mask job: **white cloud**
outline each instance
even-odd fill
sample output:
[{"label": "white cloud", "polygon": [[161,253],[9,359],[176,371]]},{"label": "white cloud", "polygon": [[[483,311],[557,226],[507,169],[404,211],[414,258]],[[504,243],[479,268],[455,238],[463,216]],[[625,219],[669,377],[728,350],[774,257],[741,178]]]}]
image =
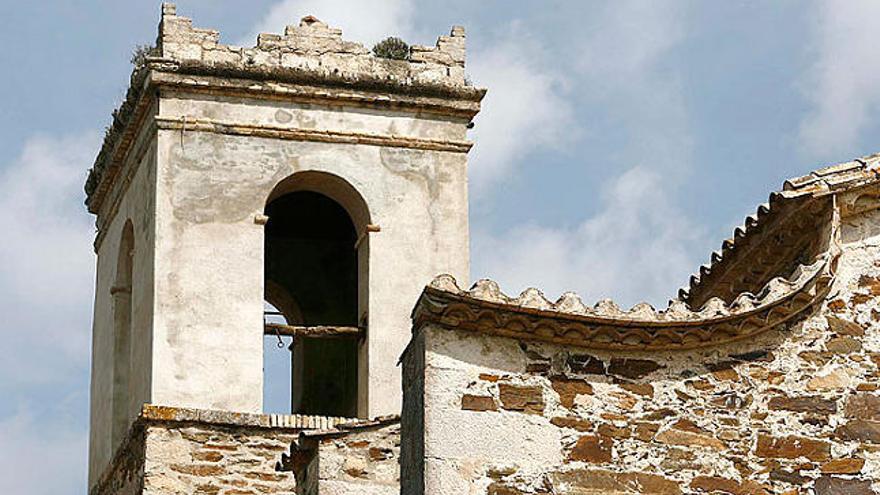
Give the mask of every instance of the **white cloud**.
[{"label": "white cloud", "polygon": [[[94,258],[91,247],[94,229],[93,221],[84,209],[82,184],[99,144],[97,132],[61,138],[37,137],[28,139],[19,158],[0,169],[0,229],[4,234],[4,242],[0,244],[0,294],[0,307],[6,320],[4,340],[32,346],[30,353],[14,352],[0,363],[5,376],[12,379],[33,373],[32,366],[15,368],[38,352],[49,350],[60,354],[56,357],[62,364],[67,358],[82,363],[88,359],[89,318],[92,299]],[[50,362],[33,374],[50,373],[53,368]]]},{"label": "white cloud", "polygon": [[86,421],[85,399],[88,385],[88,358],[93,282],[92,221],[84,210],[82,185],[99,143],[97,132],[64,137],[35,137],[26,141],[18,158],[0,167],[0,230],[5,234],[0,249],[0,309],[4,318],[0,351],[0,394],[0,465],[0,493],[81,493],[85,489]]},{"label": "white cloud", "polygon": [[86,431],[76,425],[47,423],[40,420],[27,411],[32,408],[21,407],[16,414],[6,418],[0,418],[0,458],[0,493],[16,494],[49,495],[84,493],[86,485]]},{"label": "white cloud", "polygon": [[286,25],[298,25],[301,18],[307,15],[312,15],[331,26],[343,29],[343,37],[348,40],[359,41],[370,47],[376,42],[388,36],[398,36],[406,39],[412,35],[412,13],[414,9],[411,0],[388,0],[366,1],[336,0],[284,0],[275,4],[252,31],[252,35],[239,44],[244,45],[254,45],[258,33],[282,33]]},{"label": "white cloud", "polygon": [[[686,9],[651,2],[627,1],[595,12],[589,29],[569,32],[565,47],[573,56],[574,70],[568,85],[578,89],[577,100],[593,108],[605,110],[624,132],[630,144],[610,158],[625,171],[601,188],[601,202],[595,215],[575,221],[575,227],[520,225],[499,234],[481,230],[474,231],[474,275],[496,277],[508,291],[514,292],[535,284],[554,297],[567,290],[577,290],[589,304],[590,299],[612,296],[627,304],[644,299],[656,304],[664,303],[694,268],[691,247],[702,234],[673,200],[675,190],[690,168],[692,142],[681,87],[675,75],[663,68],[664,57],[684,39]],[[543,129],[554,120],[550,116],[512,138],[514,152],[502,157],[511,162],[518,153],[516,146],[529,147],[546,131],[551,145],[555,129]],[[517,106],[526,99],[515,93],[507,104]],[[534,104],[522,112],[528,122]],[[585,154],[581,159],[587,162],[596,159]],[[564,109],[563,96],[554,96]],[[515,170],[509,162],[503,169]],[[569,122],[561,130],[568,132]],[[579,117],[587,123],[590,117]]]},{"label": "white cloud", "polygon": [[819,159],[838,159],[852,152],[866,126],[873,123],[870,118],[880,105],[880,52],[876,48],[876,35],[870,27],[868,20],[880,17],[880,2],[869,0],[840,0],[819,2],[814,5],[814,46],[816,61],[805,76],[805,92],[813,107],[801,123],[799,139],[802,149]]},{"label": "white cloud", "polygon": [[591,21],[588,28],[572,34],[576,39],[572,49],[574,65],[580,72],[599,78],[591,88],[591,92],[604,86],[597,84],[605,81],[609,89],[618,88],[620,84],[628,85],[643,82],[640,78],[683,39],[685,34],[684,23],[687,13],[684,4],[639,0],[621,0],[591,11]]},{"label": "white cloud", "polygon": [[571,228],[550,228],[533,225],[516,227],[498,236],[476,235],[474,250],[475,273],[492,275],[509,292],[514,294],[539,282],[548,297],[553,298],[568,290],[576,290],[588,305],[602,297],[613,297],[623,305],[645,300],[658,304],[675,295],[671,281],[684,279],[693,267],[688,253],[688,245],[698,237],[698,232],[670,202],[664,190],[664,178],[656,172],[644,167],[634,167],[615,179],[604,189],[600,212]]},{"label": "white cloud", "polygon": [[648,165],[652,171],[670,175],[673,184],[681,180],[680,173],[688,171],[692,154],[691,135],[682,86],[677,73],[666,63],[673,50],[686,38],[685,22],[689,13],[684,4],[626,0],[607,5],[596,12],[589,28],[573,34],[574,64],[579,76],[575,86],[583,89],[580,94],[583,101],[609,112],[609,117],[626,132],[630,142],[620,155],[623,162]]},{"label": "white cloud", "polygon": [[[92,222],[83,205],[84,196],[82,186],[89,166],[98,148],[97,134],[89,134],[59,138],[36,137],[26,141],[19,159],[3,168],[0,174],[0,227],[10,241],[0,244],[0,256],[5,260],[16,260],[0,267],[4,286],[14,286],[17,295],[28,300],[49,302],[82,290],[84,275],[90,279],[92,262],[90,244],[93,231]],[[79,256],[70,256],[72,251]]]},{"label": "white cloud", "polygon": [[478,85],[490,89],[482,103],[482,109],[476,120],[472,137],[476,144],[469,158],[472,193],[478,197],[488,188],[523,164],[530,153],[553,146],[559,148],[577,132],[569,106],[561,91],[565,84],[561,77],[541,62],[547,60],[545,51],[531,35],[515,24],[485,47],[478,47],[469,54],[468,71]]}]

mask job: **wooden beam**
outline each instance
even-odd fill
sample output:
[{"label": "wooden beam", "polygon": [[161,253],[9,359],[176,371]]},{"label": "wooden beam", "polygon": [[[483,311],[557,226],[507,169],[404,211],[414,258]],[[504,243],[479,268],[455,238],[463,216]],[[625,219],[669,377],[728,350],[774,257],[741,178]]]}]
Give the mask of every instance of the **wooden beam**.
[{"label": "wooden beam", "polygon": [[274,323],[265,323],[264,335],[276,335],[298,337],[321,338],[360,338],[365,334],[364,329],[358,327],[346,326],[298,326]]}]

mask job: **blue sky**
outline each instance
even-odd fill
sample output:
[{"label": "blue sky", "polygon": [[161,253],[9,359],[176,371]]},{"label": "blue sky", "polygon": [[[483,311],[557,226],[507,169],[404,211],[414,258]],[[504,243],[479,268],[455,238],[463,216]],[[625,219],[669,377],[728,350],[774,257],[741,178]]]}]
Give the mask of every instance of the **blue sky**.
[{"label": "blue sky", "polygon": [[[415,43],[430,44],[454,24],[466,25],[469,38],[468,73],[489,92],[470,138],[477,142],[471,157],[472,278],[492,276],[511,294],[533,284],[555,299],[563,290],[577,290],[587,300],[608,296],[628,305],[643,299],[662,306],[743,218],[786,179],[826,164],[880,151],[880,53],[866,19],[880,17],[880,3],[852,1],[828,2],[544,1],[418,2],[414,0],[254,0],[247,2],[180,0],[178,13],[194,18],[196,26],[220,29],[224,42],[252,44],[257,31],[278,32],[308,13],[343,29],[347,38],[371,43],[389,34]],[[98,148],[100,134],[127,87],[132,46],[154,41],[159,10],[158,1],[0,2],[0,68],[0,227],[5,241],[0,247],[0,310],[4,343],[0,354],[0,493],[84,493],[91,307],[93,278],[92,221],[82,206],[82,182]]]}]

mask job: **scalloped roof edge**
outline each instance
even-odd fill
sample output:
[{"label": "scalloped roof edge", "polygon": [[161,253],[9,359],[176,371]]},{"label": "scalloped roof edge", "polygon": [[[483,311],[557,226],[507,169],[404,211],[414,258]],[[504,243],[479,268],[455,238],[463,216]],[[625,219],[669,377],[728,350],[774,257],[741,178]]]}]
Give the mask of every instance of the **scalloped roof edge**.
[{"label": "scalloped roof edge", "polygon": [[601,299],[591,307],[585,305],[579,295],[573,292],[565,292],[554,303],[547,299],[539,289],[532,287],[526,289],[515,297],[509,296],[502,291],[498,283],[490,279],[477,280],[468,291],[460,288],[455,278],[448,274],[438,275],[427,287],[459,297],[509,306],[564,314],[638,323],[702,321],[744,314],[775,302],[801,289],[825,270],[830,260],[830,254],[825,253],[809,265],[799,265],[790,278],[777,277],[768,282],[758,294],[742,293],[729,305],[717,297],[710,299],[697,311],[692,310],[687,304],[678,299],[670,300],[667,309],[658,310],[646,302],[637,303],[628,310],[623,310],[611,299]]}]

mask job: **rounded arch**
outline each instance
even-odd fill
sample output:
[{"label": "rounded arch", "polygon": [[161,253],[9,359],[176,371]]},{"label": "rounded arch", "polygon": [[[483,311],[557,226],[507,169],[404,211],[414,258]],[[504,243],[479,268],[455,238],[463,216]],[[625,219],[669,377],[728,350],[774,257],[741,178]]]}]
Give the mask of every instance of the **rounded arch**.
[{"label": "rounded arch", "polygon": [[[372,218],[364,197],[346,179],[327,172],[304,171],[293,174],[278,182],[265,199],[263,299],[284,315],[290,325],[309,327],[359,327],[367,321],[369,276],[369,233]],[[368,349],[360,339],[298,336],[290,347],[290,412],[304,414],[356,417],[366,403],[365,370]],[[264,375],[264,390],[277,390],[278,378]]]},{"label": "rounded arch", "polygon": [[366,231],[367,226],[373,222],[367,203],[359,191],[346,180],[334,174],[318,171],[300,171],[293,174],[280,181],[271,191],[265,201],[266,206],[274,200],[288,193],[304,191],[316,192],[324,195],[338,203],[347,212],[353,223],[358,237]]},{"label": "rounded arch", "polygon": [[127,219],[123,225],[118,252],[115,282],[116,287],[130,287],[132,282],[134,239],[134,229],[132,219]]},{"label": "rounded arch", "polygon": [[119,245],[115,281],[111,289],[114,325],[113,338],[113,378],[111,394],[112,413],[111,434],[111,445],[118,446],[128,432],[129,418],[131,380],[132,312],[133,269],[135,244],[133,222],[128,218],[122,229]]},{"label": "rounded arch", "polygon": [[268,278],[265,282],[264,294],[265,292],[265,301],[275,307],[282,315],[288,324],[295,325],[304,323],[304,319],[299,304],[289,291],[278,283]]}]

